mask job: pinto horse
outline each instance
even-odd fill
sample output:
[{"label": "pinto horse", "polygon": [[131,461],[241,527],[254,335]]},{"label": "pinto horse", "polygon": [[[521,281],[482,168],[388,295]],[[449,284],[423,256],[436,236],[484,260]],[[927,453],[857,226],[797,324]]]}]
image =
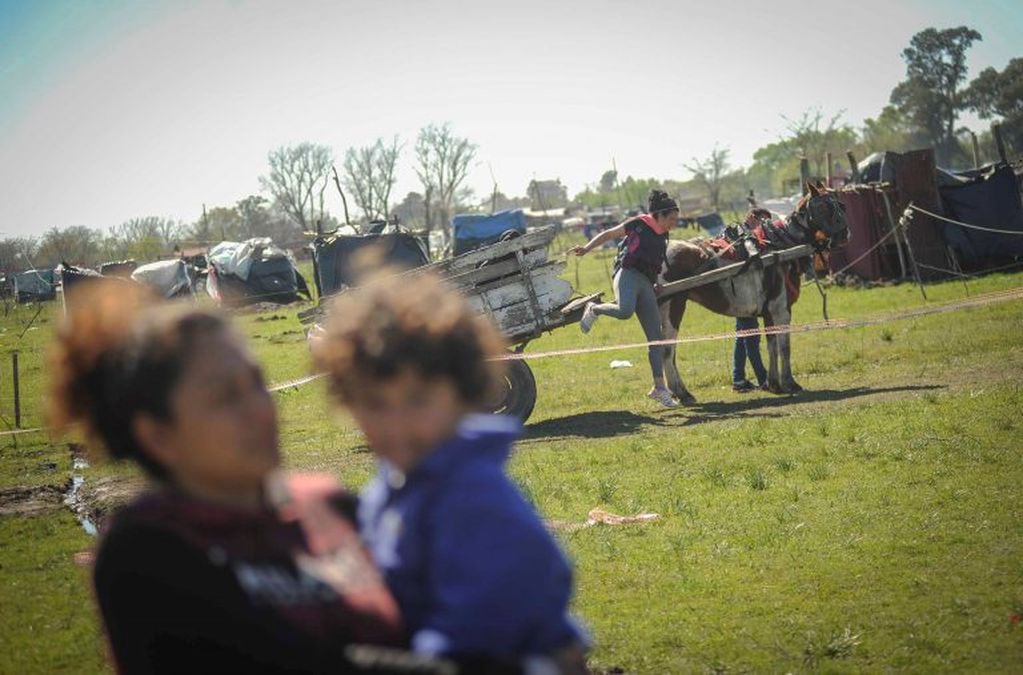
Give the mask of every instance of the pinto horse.
[{"label": "pinto horse", "polygon": [[[731,278],[691,289],[663,299],[661,303],[662,332],[665,339],[676,340],[688,300],[692,300],[713,312],[732,317],[763,316],[765,327],[788,326],[791,321],[791,308],[799,295],[801,260],[764,267],[754,258],[742,272]],[[819,252],[849,240],[844,207],[836,193],[819,184],[808,185],[809,193],[801,199],[795,210],[784,222],[764,223],[751,233],[762,245],[771,248],[785,248],[809,243]],[[672,282],[736,262],[720,254],[728,251],[735,243],[716,248],[709,241],[672,241],[667,249],[665,266],[662,270],[662,283]],[[769,356],[768,389],[775,393],[794,393],[802,390],[791,374],[789,334],[785,332],[774,334],[768,332],[767,341]],[[676,363],[676,346],[665,347],[665,373],[667,386],[684,405],[697,402],[683,382]],[[766,213],[753,211],[751,217]]]}]

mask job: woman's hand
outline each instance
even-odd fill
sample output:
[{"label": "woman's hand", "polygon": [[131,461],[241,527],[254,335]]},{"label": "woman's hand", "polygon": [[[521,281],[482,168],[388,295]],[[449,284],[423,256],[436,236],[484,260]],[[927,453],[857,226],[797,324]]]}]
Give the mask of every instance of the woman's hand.
[{"label": "woman's hand", "polygon": [[568,250],[568,255],[582,256],[589,252],[589,249],[585,246],[576,246]]}]

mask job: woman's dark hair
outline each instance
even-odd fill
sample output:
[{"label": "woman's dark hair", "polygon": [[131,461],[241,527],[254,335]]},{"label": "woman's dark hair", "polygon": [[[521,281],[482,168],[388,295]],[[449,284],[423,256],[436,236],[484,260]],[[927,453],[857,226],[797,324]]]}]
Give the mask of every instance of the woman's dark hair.
[{"label": "woman's dark hair", "polygon": [[434,274],[396,275],[390,270],[390,275],[370,281],[361,288],[341,294],[332,304],[324,332],[314,343],[313,353],[316,366],[328,374],[332,394],[342,403],[350,402],[375,382],[396,376],[405,369],[411,369],[427,380],[448,379],[454,384],[463,403],[482,408],[499,389],[504,370],[502,362],[494,359],[504,353],[505,341],[490,321],[474,312],[458,292],[448,287]]},{"label": "woman's dark hair", "polygon": [[73,307],[60,326],[49,355],[50,385],[49,420],[59,430],[80,422],[90,445],[102,446],[115,459],[131,458],[154,478],[167,479],[166,470],[141,449],[132,429],[137,415],[148,414],[165,422],[171,419],[170,398],[200,340],[229,328],[224,318],[191,307],[166,305],[140,286],[105,279],[76,290]]},{"label": "woman's dark hair", "polygon": [[648,199],[648,213],[655,215],[666,213],[679,210],[677,202],[672,198],[664,190],[652,189],[649,194]]}]

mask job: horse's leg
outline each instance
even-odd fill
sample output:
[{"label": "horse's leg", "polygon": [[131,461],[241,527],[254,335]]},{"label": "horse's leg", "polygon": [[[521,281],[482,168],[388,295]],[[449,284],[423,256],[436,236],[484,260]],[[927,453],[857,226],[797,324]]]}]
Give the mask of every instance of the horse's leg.
[{"label": "horse's leg", "polygon": [[[790,333],[786,332],[778,335],[779,349],[779,353],[781,364],[781,370],[780,374],[782,391],[786,393],[797,393],[803,389],[794,379],[791,372],[790,351]],[[778,324],[787,329],[791,324],[791,312],[790,308],[786,307],[786,317],[783,323]]]},{"label": "horse's leg", "polygon": [[[676,344],[665,346],[664,371],[666,386],[679,400],[682,405],[691,405],[696,403],[695,397],[688,391],[683,382],[678,369],[676,361],[677,352]],[[686,296],[677,296],[660,305],[662,328],[662,334],[665,340],[673,340],[677,339],[682,318],[684,314],[686,303]]]}]

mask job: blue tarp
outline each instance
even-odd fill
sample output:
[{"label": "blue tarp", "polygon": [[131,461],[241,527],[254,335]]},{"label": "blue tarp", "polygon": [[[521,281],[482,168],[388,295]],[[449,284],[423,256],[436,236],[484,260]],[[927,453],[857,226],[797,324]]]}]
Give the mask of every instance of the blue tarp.
[{"label": "blue tarp", "polygon": [[452,220],[455,242],[454,254],[458,255],[467,251],[496,242],[505,231],[514,230],[522,234],[526,234],[526,217],[523,209],[515,209],[495,213],[490,215],[478,214],[462,214],[454,216]]},{"label": "blue tarp", "polygon": [[991,233],[965,228],[941,221],[945,242],[954,249],[965,263],[974,264],[987,260],[1023,255],[1023,210],[1017,179],[1011,167],[1002,165],[985,177],[966,176],[974,178],[971,182],[960,185],[948,185],[940,187],[940,193],[947,215],[955,220],[982,227],[1021,232],[1019,235]]},{"label": "blue tarp", "polygon": [[697,217],[696,221],[699,226],[706,231],[713,237],[721,236],[725,228],[725,224],[723,219],[719,213],[715,212],[710,214]]}]

